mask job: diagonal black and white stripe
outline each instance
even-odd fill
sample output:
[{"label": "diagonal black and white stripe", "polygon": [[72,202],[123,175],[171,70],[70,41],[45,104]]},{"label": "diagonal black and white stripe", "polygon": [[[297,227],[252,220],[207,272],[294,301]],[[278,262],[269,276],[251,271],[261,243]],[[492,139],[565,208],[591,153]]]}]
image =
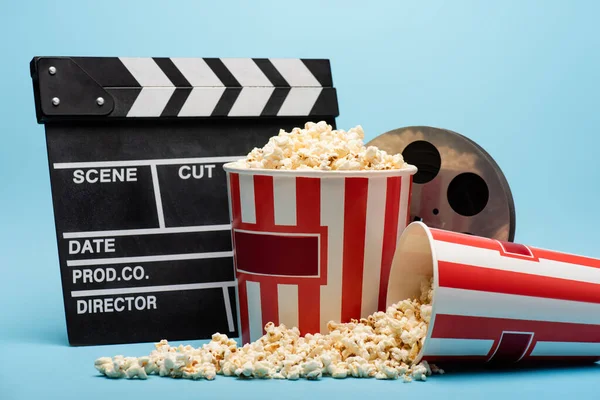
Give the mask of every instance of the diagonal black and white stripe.
[{"label": "diagonal black and white stripe", "polygon": [[319,59],[215,58],[74,58],[77,63],[115,98],[115,108],[109,116],[116,117],[242,117],[275,116],[338,116],[337,93],[333,87],[329,60]]}]

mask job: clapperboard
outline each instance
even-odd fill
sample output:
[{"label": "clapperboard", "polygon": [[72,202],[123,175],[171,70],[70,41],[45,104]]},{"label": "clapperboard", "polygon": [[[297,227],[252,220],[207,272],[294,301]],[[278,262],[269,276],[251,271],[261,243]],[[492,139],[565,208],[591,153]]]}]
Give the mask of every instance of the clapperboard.
[{"label": "clapperboard", "polygon": [[164,338],[175,340],[206,339],[215,331],[238,337],[236,292],[224,163],[244,157],[252,148],[262,146],[281,129],[289,130],[310,120],[324,120],[335,126],[338,107],[328,59],[271,59],[36,57],[31,63],[37,118],[45,126],[56,230],[69,342],[73,345],[88,345],[154,341]]}]

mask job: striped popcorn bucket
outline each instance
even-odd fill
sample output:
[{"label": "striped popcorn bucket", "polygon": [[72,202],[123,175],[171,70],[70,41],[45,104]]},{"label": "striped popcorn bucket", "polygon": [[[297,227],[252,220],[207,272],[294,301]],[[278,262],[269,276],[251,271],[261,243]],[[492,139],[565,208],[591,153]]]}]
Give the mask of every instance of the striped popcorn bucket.
[{"label": "striped popcorn bucket", "polygon": [[415,167],[400,170],[376,171],[297,171],[240,169],[226,163],[235,266],[238,288],[240,322],[243,342],[254,341],[264,334],[263,327],[268,322],[299,328],[302,334],[326,332],[329,320],[346,321],[368,315],[384,307],[390,268],[398,238],[408,222],[412,177],[416,171]]},{"label": "striped popcorn bucket", "polygon": [[421,279],[434,277],[434,294],[431,320],[423,347],[418,359],[434,362],[446,361],[476,363],[507,364],[519,362],[591,362],[600,360],[600,260],[539,249],[528,246],[429,228],[417,221],[407,227],[400,238],[392,265],[387,295],[388,306],[402,299],[419,296]]}]

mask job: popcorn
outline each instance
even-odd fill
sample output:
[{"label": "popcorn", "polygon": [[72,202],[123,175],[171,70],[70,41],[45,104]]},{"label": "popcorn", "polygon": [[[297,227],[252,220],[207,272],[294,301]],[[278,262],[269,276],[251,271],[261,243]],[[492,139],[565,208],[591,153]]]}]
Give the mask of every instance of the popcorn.
[{"label": "popcorn", "polygon": [[442,375],[446,373],[445,372],[443,369],[441,369],[434,364],[431,364],[430,366],[433,374],[438,374]]},{"label": "popcorn", "polygon": [[342,367],[338,366],[334,366],[332,370],[331,375],[333,378],[340,379],[345,379],[347,376],[349,371],[347,370],[349,369],[344,366]]},{"label": "popcorn", "polygon": [[125,371],[125,373],[127,378],[132,379],[138,377],[136,378],[143,379],[147,379],[147,374],[145,370],[142,366],[140,366],[137,360]]},{"label": "popcorn", "polygon": [[286,377],[289,380],[298,380],[300,377],[301,370],[299,366],[294,366],[287,372]]},{"label": "popcorn", "polygon": [[415,366],[412,371],[412,375],[411,373],[413,379],[425,381],[426,380],[427,370],[423,365],[424,364],[420,364],[416,366]]},{"label": "popcorn", "polygon": [[377,312],[368,317],[346,323],[328,322],[328,334],[307,334],[302,338],[298,329],[269,323],[265,327],[265,335],[253,343],[239,347],[235,341],[222,334],[215,333],[210,342],[197,349],[190,346],[171,347],[166,340],[161,340],[150,355],[138,358],[119,355],[112,358],[102,357],[95,361],[94,366],[102,374],[110,378],[146,379],[149,374],[179,378],[213,380],[217,374],[245,379],[280,379],[297,380],[301,378],[315,380],[327,375],[339,380],[348,377],[394,380],[402,378],[404,382],[425,381],[432,373],[444,374],[443,370],[424,361],[414,364],[423,345],[431,316],[432,280],[428,280],[421,287],[420,299],[406,299],[390,307],[384,312]]},{"label": "popcorn", "polygon": [[376,375],[375,374],[376,379],[397,379],[399,375],[399,370],[395,368],[388,364],[380,363],[378,366],[378,371]]},{"label": "popcorn", "polygon": [[382,170],[401,169],[407,166],[401,154],[391,155],[384,151],[372,146],[367,147],[363,144],[364,132],[360,125],[350,129],[349,131],[335,130],[323,120],[317,123],[309,122],[305,124],[304,129],[294,128],[290,133],[280,129],[278,136],[272,136],[263,148],[255,148],[247,155],[246,159],[240,160],[235,163],[237,167],[243,168],[264,169],[342,171],[375,170]]},{"label": "popcorn", "polygon": [[94,366],[97,370],[103,374],[107,367],[110,365],[112,366],[112,358],[108,357],[102,357],[100,358],[99,358],[95,361]]}]

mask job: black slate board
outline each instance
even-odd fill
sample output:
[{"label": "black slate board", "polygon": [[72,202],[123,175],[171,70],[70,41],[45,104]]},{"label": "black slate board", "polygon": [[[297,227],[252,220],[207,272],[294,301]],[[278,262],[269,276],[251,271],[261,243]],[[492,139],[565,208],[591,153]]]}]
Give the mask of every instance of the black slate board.
[{"label": "black slate board", "polygon": [[[215,331],[238,337],[237,301],[232,256],[230,222],[227,199],[226,176],[222,168],[224,163],[241,158],[254,147],[261,146],[280,129],[289,130],[310,120],[324,120],[335,126],[337,102],[321,109],[330,110],[330,115],[267,116],[182,118],[161,116],[124,118],[108,114],[96,115],[77,106],[62,114],[45,114],[43,104],[56,88],[41,86],[39,76],[48,72],[37,63],[56,64],[51,58],[37,58],[32,61],[32,73],[39,121],[45,125],[60,267],[69,341],[73,345],[89,345],[155,341],[165,338],[172,340],[207,339]],[[63,99],[60,104],[77,104],[69,100],[69,89],[58,85]],[[106,101],[123,114],[123,103],[118,97]],[[86,91],[78,88],[78,102],[84,102]],[[279,87],[275,87],[271,96],[280,96]],[[69,79],[63,78],[62,85],[69,85]],[[102,85],[107,94],[113,89]],[[89,91],[96,97],[99,89]],[[86,66],[96,65],[88,60]]]}]

